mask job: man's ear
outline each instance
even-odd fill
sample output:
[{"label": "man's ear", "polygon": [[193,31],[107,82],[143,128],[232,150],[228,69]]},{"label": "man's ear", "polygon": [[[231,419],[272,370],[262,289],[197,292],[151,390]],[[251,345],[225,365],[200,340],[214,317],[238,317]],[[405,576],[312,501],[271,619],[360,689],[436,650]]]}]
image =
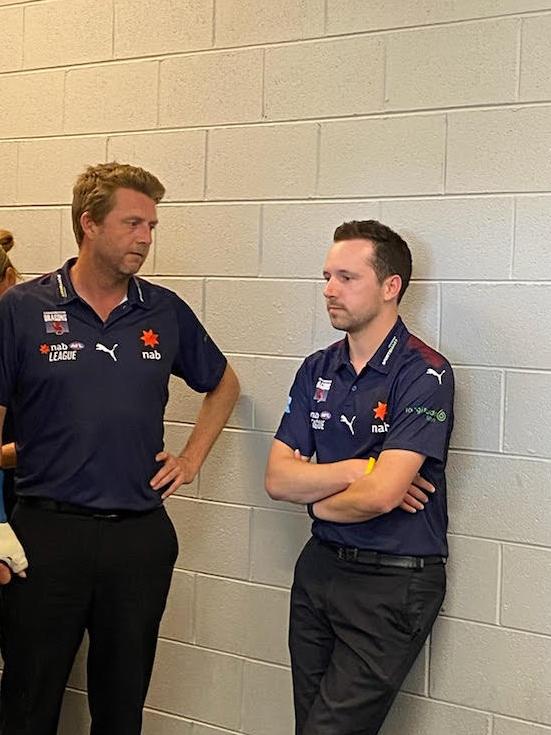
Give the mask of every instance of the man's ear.
[{"label": "man's ear", "polygon": [[4,277],[8,287],[11,287],[15,285],[17,281],[17,276],[14,268],[10,266],[6,270]]},{"label": "man's ear", "polygon": [[98,230],[98,226],[88,211],[84,211],[80,218],[80,224],[84,233],[89,239],[93,239],[96,235]]},{"label": "man's ear", "polygon": [[402,279],[397,273],[385,279],[385,286],[384,295],[385,301],[390,301],[398,298],[400,291],[402,287]]}]

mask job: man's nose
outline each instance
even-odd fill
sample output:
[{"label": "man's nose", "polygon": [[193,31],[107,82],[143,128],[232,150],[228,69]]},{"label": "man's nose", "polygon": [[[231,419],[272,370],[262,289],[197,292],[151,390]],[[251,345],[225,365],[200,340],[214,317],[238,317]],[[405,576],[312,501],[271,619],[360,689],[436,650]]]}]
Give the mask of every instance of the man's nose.
[{"label": "man's nose", "polygon": [[335,295],[335,284],[333,278],[329,278],[326,282],[323,291],[325,298],[330,298]]},{"label": "man's nose", "polygon": [[153,231],[147,223],[143,223],[140,228],[139,233],[139,241],[149,246],[152,242],[153,238]]}]

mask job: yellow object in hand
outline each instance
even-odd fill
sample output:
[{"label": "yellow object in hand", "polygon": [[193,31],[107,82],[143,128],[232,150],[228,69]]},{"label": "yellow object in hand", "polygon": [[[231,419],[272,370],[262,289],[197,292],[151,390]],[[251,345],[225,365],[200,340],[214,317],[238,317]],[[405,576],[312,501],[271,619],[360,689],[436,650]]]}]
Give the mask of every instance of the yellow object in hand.
[{"label": "yellow object in hand", "polygon": [[364,474],[367,475],[371,473],[374,468],[376,463],[376,459],[374,457],[370,457],[368,460],[367,466],[366,466]]}]

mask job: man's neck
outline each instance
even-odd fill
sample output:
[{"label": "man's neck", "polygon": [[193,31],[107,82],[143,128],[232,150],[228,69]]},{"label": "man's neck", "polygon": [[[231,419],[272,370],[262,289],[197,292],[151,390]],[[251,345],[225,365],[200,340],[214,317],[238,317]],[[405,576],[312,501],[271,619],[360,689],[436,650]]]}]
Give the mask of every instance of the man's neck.
[{"label": "man's neck", "polygon": [[376,317],[360,331],[352,333],[348,333],[348,338],[350,361],[357,373],[361,372],[369,360],[373,357],[396,322],[398,315],[397,309],[392,309],[387,312],[383,312]]},{"label": "man's neck", "polygon": [[83,253],[78,256],[77,261],[70,271],[70,275],[73,286],[77,294],[93,308],[103,321],[106,321],[112,310],[122,302],[127,295],[130,276],[114,277],[112,273],[108,273]]}]

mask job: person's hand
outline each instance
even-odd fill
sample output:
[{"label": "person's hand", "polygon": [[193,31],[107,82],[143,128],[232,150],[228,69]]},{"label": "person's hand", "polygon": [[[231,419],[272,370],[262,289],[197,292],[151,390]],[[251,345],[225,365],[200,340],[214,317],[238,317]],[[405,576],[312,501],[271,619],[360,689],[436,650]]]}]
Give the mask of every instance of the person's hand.
[{"label": "person's hand", "polygon": [[0,523],[0,563],[0,585],[5,585],[11,581],[12,574],[16,574],[21,577],[26,577],[25,569],[29,566],[24,550],[8,522]]},{"label": "person's hand", "polygon": [[407,493],[399,507],[403,510],[409,513],[414,513],[419,510],[423,510],[425,505],[429,500],[431,494],[435,492],[435,487],[419,474],[417,474],[409,488]]},{"label": "person's hand", "polygon": [[164,451],[157,454],[155,458],[156,462],[163,462],[163,466],[150,481],[150,485],[153,490],[157,491],[169,485],[168,489],[163,492],[161,496],[163,500],[170,496],[173,493],[183,484],[190,484],[196,476],[197,471],[189,459],[184,456],[176,456]]},{"label": "person's hand", "polygon": [[0,586],[3,586],[7,584],[11,581],[12,575],[11,571],[9,567],[6,562],[0,561]]}]

